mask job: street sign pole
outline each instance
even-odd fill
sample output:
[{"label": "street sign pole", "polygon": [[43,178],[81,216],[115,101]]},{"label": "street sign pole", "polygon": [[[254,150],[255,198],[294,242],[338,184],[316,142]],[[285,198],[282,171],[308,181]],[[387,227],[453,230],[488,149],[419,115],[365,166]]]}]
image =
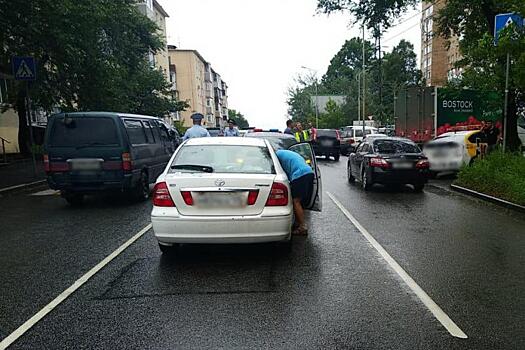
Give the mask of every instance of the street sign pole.
[{"label": "street sign pole", "polygon": [[37,175],[37,170],[35,152],[35,146],[33,130],[31,112],[30,86],[30,81],[26,81],[26,117],[29,128],[29,133],[32,161],[33,172],[36,178]]},{"label": "street sign pole", "polygon": [[509,86],[508,88],[509,83],[510,63],[510,53],[507,52],[506,63],[506,67],[505,88],[504,113],[504,121],[503,142],[503,152],[505,152],[507,147],[507,142],[508,138],[507,134],[508,122],[508,100]]}]

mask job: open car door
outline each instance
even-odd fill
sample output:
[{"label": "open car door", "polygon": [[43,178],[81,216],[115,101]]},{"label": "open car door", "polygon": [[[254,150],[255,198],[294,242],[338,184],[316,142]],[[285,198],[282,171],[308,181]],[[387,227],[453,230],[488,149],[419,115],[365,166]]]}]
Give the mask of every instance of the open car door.
[{"label": "open car door", "polygon": [[301,155],[314,171],[314,176],[313,187],[311,191],[311,197],[308,202],[308,206],[304,209],[316,211],[322,211],[322,191],[321,174],[316,162],[316,159],[313,150],[311,146],[308,142],[303,142],[292,145],[287,149]]}]

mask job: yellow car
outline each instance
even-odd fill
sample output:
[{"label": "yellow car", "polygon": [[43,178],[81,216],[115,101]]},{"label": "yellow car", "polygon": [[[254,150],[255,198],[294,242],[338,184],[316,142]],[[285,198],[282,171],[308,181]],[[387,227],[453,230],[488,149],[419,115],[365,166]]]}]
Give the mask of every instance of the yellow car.
[{"label": "yellow car", "polygon": [[457,172],[464,165],[470,164],[474,159],[485,156],[488,147],[484,134],[478,129],[473,131],[468,131],[448,132],[441,135],[429,142],[424,147],[424,152],[430,163],[430,171],[435,174],[445,172]]}]

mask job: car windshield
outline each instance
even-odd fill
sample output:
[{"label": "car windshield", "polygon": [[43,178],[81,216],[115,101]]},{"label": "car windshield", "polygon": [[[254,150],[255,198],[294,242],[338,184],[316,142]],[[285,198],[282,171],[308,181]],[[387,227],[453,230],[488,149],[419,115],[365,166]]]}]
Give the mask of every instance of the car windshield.
[{"label": "car windshield", "polygon": [[49,138],[49,145],[52,147],[68,147],[111,146],[119,146],[120,142],[115,124],[112,118],[96,117],[59,117],[54,121]]},{"label": "car windshield", "polygon": [[421,151],[417,145],[412,143],[402,141],[394,140],[376,140],[374,143],[374,150],[378,153],[388,154],[403,153],[421,153]]},{"label": "car windshield", "polygon": [[[354,134],[355,132],[355,137],[363,137],[363,130],[361,129],[355,128],[354,131],[355,129]],[[372,130],[368,129],[365,129],[365,135],[369,135],[372,134]]]},{"label": "car windshield", "polygon": [[275,169],[268,148],[257,146],[233,145],[186,145],[179,150],[170,168],[170,172],[203,172],[195,167],[212,168],[214,173],[229,173],[252,174],[275,174]]},{"label": "car windshield", "polygon": [[336,130],[319,129],[318,131],[317,129],[317,137],[331,137],[335,138],[337,137],[337,133]]}]

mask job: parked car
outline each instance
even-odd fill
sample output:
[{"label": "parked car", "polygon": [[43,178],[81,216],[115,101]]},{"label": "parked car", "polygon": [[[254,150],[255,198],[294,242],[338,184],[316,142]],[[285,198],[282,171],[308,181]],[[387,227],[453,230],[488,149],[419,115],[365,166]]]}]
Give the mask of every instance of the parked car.
[{"label": "parked car", "polygon": [[428,178],[429,163],[427,159],[416,144],[409,140],[400,138],[390,137],[384,138],[372,138],[369,140],[365,139],[358,147],[355,152],[349,156],[347,166],[347,175],[349,183],[354,183],[356,179],[360,181],[364,190],[368,190],[376,183],[385,185],[396,184],[410,184],[414,186],[415,191],[419,192],[423,190]]},{"label": "parked car", "polygon": [[378,133],[378,129],[374,127],[365,126],[365,130],[364,135],[362,126],[348,126],[341,129],[341,154],[348,155],[354,151],[357,146],[363,139],[363,135],[365,136],[374,134]]},{"label": "parked car", "polygon": [[424,152],[430,163],[430,170],[434,176],[444,172],[458,172],[462,166],[470,164],[482,154],[486,153],[487,145],[485,137],[482,131],[477,130],[475,131],[462,131],[445,133],[433,140],[427,143],[424,147]]},{"label": "parked car", "polygon": [[340,157],[341,151],[340,135],[338,130],[332,129],[316,129],[313,133],[311,142],[314,152],[316,156],[323,156],[327,158],[333,157],[335,161],[339,161]]},{"label": "parked car", "polygon": [[208,132],[209,132],[211,137],[220,137],[224,136],[223,134],[223,130],[221,128],[213,127],[211,128],[207,128]]},{"label": "parked car", "polygon": [[48,184],[52,189],[60,190],[63,197],[71,204],[76,205],[81,203],[86,194],[110,191],[125,192],[137,200],[146,200],[149,196],[149,187],[163,171],[175,149],[175,145],[165,125],[160,119],[148,116],[103,112],[78,112],[76,113],[65,113],[54,115],[49,118],[46,136],[44,162]]},{"label": "parked car", "polygon": [[287,149],[293,145],[297,143],[297,142],[294,136],[288,134],[284,134],[276,132],[250,132],[245,135],[245,137],[252,138],[259,138],[268,140],[274,149],[276,151],[282,149]]},{"label": "parked car", "polygon": [[[293,213],[290,184],[269,141],[260,138],[244,137],[242,138],[205,138],[191,139],[183,143],[172,157],[169,165],[158,179],[153,192],[153,208],[151,216],[155,236],[163,253],[171,253],[179,243],[252,243],[278,241],[290,243]],[[304,156],[315,171],[315,179],[307,209],[320,210],[321,182],[312,148],[308,143],[292,144],[289,149]]]}]

